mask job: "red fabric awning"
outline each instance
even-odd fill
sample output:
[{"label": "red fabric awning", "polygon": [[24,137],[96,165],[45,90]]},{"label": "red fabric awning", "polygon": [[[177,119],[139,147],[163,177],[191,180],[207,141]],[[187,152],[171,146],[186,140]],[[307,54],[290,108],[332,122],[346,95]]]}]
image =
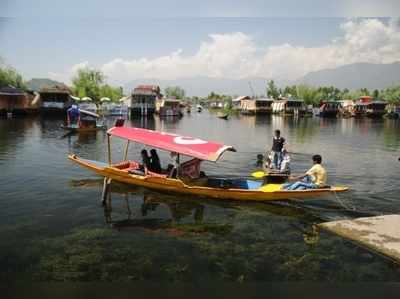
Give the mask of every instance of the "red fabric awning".
[{"label": "red fabric awning", "polygon": [[168,133],[138,128],[118,127],[113,127],[106,132],[110,135],[126,139],[163,150],[174,152],[203,160],[213,161],[217,161],[224,151],[235,151],[234,147],[200,139]]}]

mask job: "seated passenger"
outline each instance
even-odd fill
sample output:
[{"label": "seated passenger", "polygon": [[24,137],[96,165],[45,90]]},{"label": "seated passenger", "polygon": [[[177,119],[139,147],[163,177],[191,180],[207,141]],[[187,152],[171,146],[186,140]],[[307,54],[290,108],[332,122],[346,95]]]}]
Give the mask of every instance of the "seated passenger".
[{"label": "seated passenger", "polygon": [[265,156],[264,170],[264,171],[268,173],[269,172],[273,169],[273,165],[272,158],[273,158],[271,153],[267,153]]},{"label": "seated passenger", "polygon": [[142,163],[139,168],[143,171],[146,176],[148,171],[150,167],[150,158],[146,149],[144,149],[141,151]]},{"label": "seated passenger", "polygon": [[151,149],[150,152],[150,165],[149,170],[156,173],[161,173],[161,166],[159,157],[156,150],[155,149]]},{"label": "seated passenger", "polygon": [[314,165],[304,174],[291,179],[294,180],[298,180],[297,182],[284,184],[281,189],[288,190],[300,190],[311,189],[322,188],[326,186],[327,176],[326,170],[321,166],[322,158],[320,155],[315,155],[312,157]]},{"label": "seated passenger", "polygon": [[177,171],[179,163],[178,160],[178,155],[176,152],[172,152],[171,151],[170,156],[171,163],[168,165],[167,172],[168,177],[175,178],[177,177]]}]

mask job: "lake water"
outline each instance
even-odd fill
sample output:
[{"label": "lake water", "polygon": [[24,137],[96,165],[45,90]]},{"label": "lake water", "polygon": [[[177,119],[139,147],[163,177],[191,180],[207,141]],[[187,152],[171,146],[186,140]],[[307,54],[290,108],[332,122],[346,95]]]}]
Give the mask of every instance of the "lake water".
[{"label": "lake water", "polygon": [[[400,186],[398,182],[399,173],[400,121],[385,119],[335,119],[234,116],[226,122],[205,111],[184,116],[181,120],[152,118],[144,120],[127,120],[126,125],[168,131],[222,142],[236,147],[237,153],[227,152],[218,163],[202,163],[206,174],[225,174],[231,176],[248,176],[255,169],[256,155],[269,147],[274,129],[280,129],[287,140],[292,154],[292,168],[295,173],[310,168],[312,154],[320,153],[328,172],[329,184],[349,185],[352,191],[342,195],[303,201],[291,201],[274,204],[254,203],[241,203],[159,193],[113,183],[110,194],[111,204],[103,208],[101,201],[102,179],[67,160],[67,153],[73,153],[91,159],[106,160],[106,134],[102,132],[80,135],[66,135],[60,127],[64,119],[20,118],[0,121],[0,280],[68,281],[86,281],[101,280],[124,281],[134,280],[195,282],[236,281],[243,282],[280,281],[400,281],[400,270],[396,264],[340,238],[316,229],[314,224],[329,220],[342,219],[379,214],[400,213]],[[113,142],[114,158],[122,157],[122,141]],[[129,158],[137,158],[142,146],[137,145],[130,147]],[[115,119],[109,119],[107,124],[112,125]]]}]

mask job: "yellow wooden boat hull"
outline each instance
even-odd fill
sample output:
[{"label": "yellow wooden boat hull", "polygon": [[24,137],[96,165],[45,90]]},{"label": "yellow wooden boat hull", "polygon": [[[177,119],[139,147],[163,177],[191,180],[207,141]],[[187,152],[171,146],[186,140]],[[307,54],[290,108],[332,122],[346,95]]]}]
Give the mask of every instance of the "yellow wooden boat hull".
[{"label": "yellow wooden boat hull", "polygon": [[333,187],[321,189],[297,190],[293,191],[285,190],[280,190],[276,184],[270,185],[265,185],[258,189],[254,189],[218,188],[202,186],[196,186],[188,185],[178,179],[157,177],[136,175],[101,162],[92,161],[80,158],[75,155],[69,155],[68,158],[74,162],[93,171],[101,176],[110,178],[116,181],[160,191],[164,191],[190,195],[201,196],[219,199],[225,199],[245,201],[267,201],[291,199],[305,199],[327,195],[335,193],[347,191],[348,187]]}]

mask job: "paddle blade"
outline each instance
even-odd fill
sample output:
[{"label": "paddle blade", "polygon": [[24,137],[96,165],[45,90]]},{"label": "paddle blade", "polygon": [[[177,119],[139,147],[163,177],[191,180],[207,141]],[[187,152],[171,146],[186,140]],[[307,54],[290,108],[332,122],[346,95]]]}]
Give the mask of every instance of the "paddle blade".
[{"label": "paddle blade", "polygon": [[256,171],[251,174],[251,175],[256,178],[262,178],[267,175],[266,174],[264,171],[263,171]]}]

